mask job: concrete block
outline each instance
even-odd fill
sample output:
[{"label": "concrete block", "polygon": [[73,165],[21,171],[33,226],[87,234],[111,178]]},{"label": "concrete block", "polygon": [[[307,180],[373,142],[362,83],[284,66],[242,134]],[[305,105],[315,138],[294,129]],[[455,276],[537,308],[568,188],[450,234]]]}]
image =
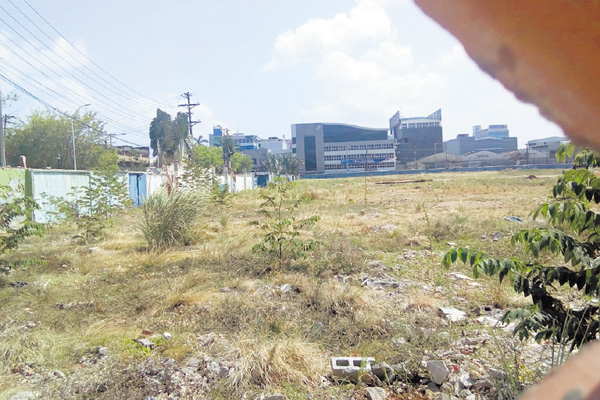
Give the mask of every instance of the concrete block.
[{"label": "concrete block", "polygon": [[346,380],[352,382],[357,382],[360,378],[367,383],[369,383],[373,381],[372,369],[371,364],[376,360],[371,357],[331,357],[331,363],[332,375],[335,379],[342,380]]}]

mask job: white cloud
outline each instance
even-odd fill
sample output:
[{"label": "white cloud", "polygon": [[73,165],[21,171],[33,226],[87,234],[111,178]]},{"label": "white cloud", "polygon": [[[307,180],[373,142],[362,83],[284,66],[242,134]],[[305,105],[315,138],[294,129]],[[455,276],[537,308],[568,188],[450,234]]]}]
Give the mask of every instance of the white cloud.
[{"label": "white cloud", "polygon": [[384,6],[387,1],[357,0],[350,12],[337,14],[330,19],[313,19],[299,27],[281,34],[274,44],[273,57],[265,67],[270,70],[285,69],[301,65],[313,71],[313,78],[319,91],[300,113],[304,118],[310,120],[345,121],[358,124],[384,125],[399,106],[409,104],[417,113],[420,107],[427,107],[428,100],[438,98],[446,86],[445,79],[437,72],[424,68],[417,63],[413,48],[400,41]]},{"label": "white cloud", "polygon": [[289,30],[279,35],[274,45],[273,58],[263,67],[268,70],[288,66],[292,66],[303,63],[311,63],[333,51],[339,51],[352,52],[356,46],[369,42],[378,41],[393,38],[393,33],[390,20],[380,2],[372,0],[359,0],[349,12],[336,14],[332,19],[312,19],[295,30]]}]

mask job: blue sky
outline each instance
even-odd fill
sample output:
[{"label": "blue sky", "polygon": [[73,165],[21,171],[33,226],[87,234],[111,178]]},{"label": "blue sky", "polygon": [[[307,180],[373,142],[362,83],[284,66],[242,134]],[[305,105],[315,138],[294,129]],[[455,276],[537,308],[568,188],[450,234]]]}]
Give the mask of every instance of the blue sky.
[{"label": "blue sky", "polygon": [[[280,0],[230,1],[180,1],[132,0],[79,1],[5,0],[0,11],[0,42],[13,49],[16,54],[0,45],[0,71],[7,77],[60,110],[70,113],[85,103],[108,122],[106,128],[109,133],[128,133],[119,138],[143,145],[148,144],[147,129],[157,106],[173,114],[184,100],[176,97],[186,91],[193,93],[192,101],[202,103],[195,110],[195,117],[203,122],[194,127],[194,134],[207,137],[214,125],[221,124],[232,130],[264,137],[290,135],[290,124],[302,122],[339,122],[371,127],[387,127],[389,118],[397,109],[406,117],[426,115],[441,107],[443,115],[444,139],[448,140],[461,133],[470,133],[473,125],[507,124],[522,148],[529,139],[562,135],[560,128],[541,117],[534,106],[521,103],[509,92],[478,69],[455,39],[420,11],[411,1],[374,0],[284,1]],[[20,100],[7,111],[23,119],[32,109],[44,107],[20,93]],[[26,1],[77,49],[73,48],[40,19]],[[4,92],[12,89],[8,83],[0,82]]]}]

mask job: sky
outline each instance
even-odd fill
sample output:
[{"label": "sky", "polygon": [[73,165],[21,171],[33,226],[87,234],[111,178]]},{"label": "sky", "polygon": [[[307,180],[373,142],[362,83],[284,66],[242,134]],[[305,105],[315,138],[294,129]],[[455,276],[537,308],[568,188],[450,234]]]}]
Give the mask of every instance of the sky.
[{"label": "sky", "polygon": [[[221,1],[181,0],[106,0],[100,1],[48,0],[3,0],[0,4],[0,87],[4,93],[12,91],[20,96],[4,110],[24,121],[31,112],[48,106],[70,115],[83,104],[106,122],[106,131],[115,135],[115,144],[133,143],[148,146],[148,127],[158,107],[174,115],[185,101],[179,96],[186,92],[192,93],[192,102],[201,104],[194,108],[194,136],[207,138],[217,124],[238,132],[266,137],[291,137],[291,123],[334,122],[385,129],[396,110],[404,117],[426,116],[442,108],[444,141],[455,138],[457,134],[471,133],[473,125],[507,124],[512,136],[518,137],[520,148],[532,139],[563,135],[561,128],[540,115],[536,107],[519,101],[499,83],[490,78],[469,59],[460,43],[408,0],[306,0],[301,2],[283,0]],[[32,98],[29,94],[41,99],[45,105]]]}]

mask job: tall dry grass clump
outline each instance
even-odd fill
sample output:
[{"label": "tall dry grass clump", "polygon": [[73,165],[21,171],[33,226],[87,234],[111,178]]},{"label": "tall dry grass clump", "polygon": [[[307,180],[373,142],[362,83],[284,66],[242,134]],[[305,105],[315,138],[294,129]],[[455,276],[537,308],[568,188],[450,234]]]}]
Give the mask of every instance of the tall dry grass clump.
[{"label": "tall dry grass clump", "polygon": [[165,190],[159,191],[148,197],[142,207],[143,217],[141,228],[151,250],[161,250],[176,246],[191,244],[193,229],[207,204],[207,196],[204,190],[180,189],[169,193]]},{"label": "tall dry grass clump", "polygon": [[249,385],[255,385],[262,388],[281,385],[287,383],[303,386],[319,384],[326,368],[322,351],[316,344],[304,342],[296,339],[287,339],[277,342],[265,342],[254,340],[241,340],[238,345],[239,353],[239,366],[231,377],[231,385],[238,390],[242,390]]}]

